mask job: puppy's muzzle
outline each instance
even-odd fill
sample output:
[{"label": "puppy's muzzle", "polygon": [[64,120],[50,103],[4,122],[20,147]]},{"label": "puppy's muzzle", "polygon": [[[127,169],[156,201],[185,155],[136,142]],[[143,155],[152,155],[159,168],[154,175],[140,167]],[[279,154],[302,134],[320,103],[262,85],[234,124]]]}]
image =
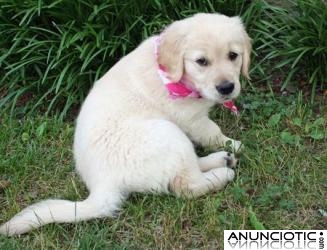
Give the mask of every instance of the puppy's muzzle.
[{"label": "puppy's muzzle", "polygon": [[235,85],[233,82],[225,81],[222,82],[218,85],[216,85],[216,88],[219,94],[220,93],[222,95],[228,95],[232,93],[234,89]]}]

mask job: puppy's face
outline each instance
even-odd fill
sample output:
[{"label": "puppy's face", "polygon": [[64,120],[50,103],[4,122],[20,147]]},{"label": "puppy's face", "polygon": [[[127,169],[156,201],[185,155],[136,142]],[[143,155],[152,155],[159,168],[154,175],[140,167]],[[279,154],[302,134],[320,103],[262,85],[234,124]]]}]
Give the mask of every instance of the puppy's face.
[{"label": "puppy's face", "polygon": [[176,22],[167,28],[162,37],[159,54],[159,63],[166,67],[170,76],[173,81],[178,81],[182,77],[186,78],[193,87],[200,93],[203,98],[209,99],[215,102],[222,103],[228,100],[236,98],[240,92],[240,87],[239,76],[241,72],[247,77],[250,58],[251,45],[250,40],[239,18],[235,17],[232,18],[216,14],[199,14],[190,18]]}]

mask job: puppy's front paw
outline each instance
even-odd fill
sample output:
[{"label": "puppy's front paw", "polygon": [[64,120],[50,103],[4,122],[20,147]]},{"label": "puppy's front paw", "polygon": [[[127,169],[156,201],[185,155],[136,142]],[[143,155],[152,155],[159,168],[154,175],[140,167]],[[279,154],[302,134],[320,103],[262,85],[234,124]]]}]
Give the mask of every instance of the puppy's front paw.
[{"label": "puppy's front paw", "polygon": [[224,158],[226,162],[226,166],[230,168],[235,168],[237,164],[238,160],[236,159],[235,155],[231,153],[227,153],[227,154]]}]

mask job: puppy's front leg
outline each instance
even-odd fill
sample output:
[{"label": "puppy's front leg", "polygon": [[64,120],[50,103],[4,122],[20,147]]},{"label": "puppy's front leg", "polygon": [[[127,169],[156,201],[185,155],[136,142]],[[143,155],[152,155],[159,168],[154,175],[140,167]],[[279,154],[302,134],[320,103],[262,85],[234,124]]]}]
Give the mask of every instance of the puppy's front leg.
[{"label": "puppy's front leg", "polygon": [[220,147],[228,145],[229,140],[231,144],[232,149],[236,152],[241,149],[241,142],[230,138],[224,135],[218,125],[211,120],[207,117],[203,117],[203,118],[196,121],[189,125],[187,133],[188,133],[193,141],[203,146],[207,146],[212,147],[216,149]]}]

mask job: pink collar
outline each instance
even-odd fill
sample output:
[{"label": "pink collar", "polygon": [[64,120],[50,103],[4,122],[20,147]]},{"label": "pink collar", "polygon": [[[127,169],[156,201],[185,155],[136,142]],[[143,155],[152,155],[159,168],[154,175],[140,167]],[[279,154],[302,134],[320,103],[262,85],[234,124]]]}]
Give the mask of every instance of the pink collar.
[{"label": "pink collar", "polygon": [[[184,77],[181,78],[178,82],[174,82],[169,79],[169,77],[168,73],[163,65],[159,64],[158,63],[158,67],[157,71],[160,78],[168,91],[169,95],[172,99],[182,98],[185,97],[202,98],[200,94],[196,89],[192,88],[190,82]],[[234,104],[232,100],[223,103],[223,106],[231,110],[235,115],[239,115],[237,107]],[[155,37],[155,55],[158,60],[159,47],[160,43],[160,36]]]},{"label": "pink collar", "polygon": [[[157,71],[160,78],[168,91],[169,95],[172,99],[176,99],[180,97],[186,97],[201,98],[201,96],[199,92],[191,87],[189,81],[187,81],[183,76],[178,82],[174,82],[169,79],[168,73],[163,65],[159,64],[158,63],[158,67]],[[158,57],[158,53],[159,53],[158,49],[160,44],[160,36],[155,37],[155,55],[157,59]]]}]

